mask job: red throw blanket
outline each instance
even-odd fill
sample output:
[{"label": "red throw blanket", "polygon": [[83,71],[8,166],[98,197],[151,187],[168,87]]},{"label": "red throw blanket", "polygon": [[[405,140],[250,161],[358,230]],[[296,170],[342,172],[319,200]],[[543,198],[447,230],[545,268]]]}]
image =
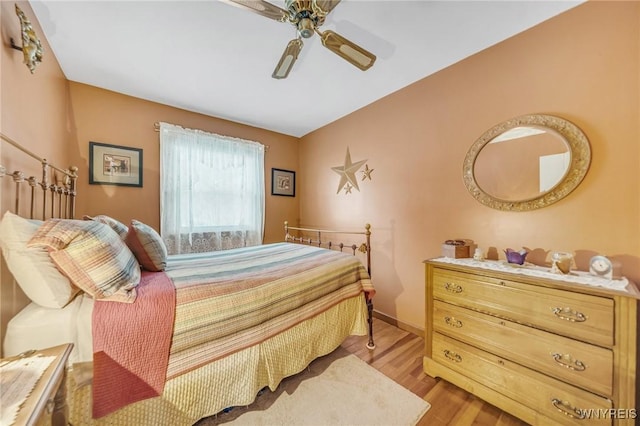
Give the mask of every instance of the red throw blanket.
[{"label": "red throw blanket", "polygon": [[93,343],[93,418],[100,418],[130,403],[160,395],[164,387],[172,337],[176,302],[175,288],[170,278],[163,272],[143,272],[141,282],[137,288],[138,294],[135,302],[131,304],[99,300],[95,302],[92,319]]}]

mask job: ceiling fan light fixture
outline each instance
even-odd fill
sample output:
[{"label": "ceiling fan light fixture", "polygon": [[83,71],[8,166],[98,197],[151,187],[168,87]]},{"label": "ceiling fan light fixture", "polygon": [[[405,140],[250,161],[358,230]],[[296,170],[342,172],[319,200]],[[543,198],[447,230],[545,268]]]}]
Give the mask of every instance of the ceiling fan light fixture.
[{"label": "ceiling fan light fixture", "polygon": [[293,66],[303,46],[302,39],[297,38],[290,41],[285,49],[272,75],[273,79],[283,79],[287,77]]},{"label": "ceiling fan light fixture", "polygon": [[315,26],[313,22],[310,18],[303,18],[298,22],[297,27],[300,34],[303,38],[310,38],[314,33]]}]

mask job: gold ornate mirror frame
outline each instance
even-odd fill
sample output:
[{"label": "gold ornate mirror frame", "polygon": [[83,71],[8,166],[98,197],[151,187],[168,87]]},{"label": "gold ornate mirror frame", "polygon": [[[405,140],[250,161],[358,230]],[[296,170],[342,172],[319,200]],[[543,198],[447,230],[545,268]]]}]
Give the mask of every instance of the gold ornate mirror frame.
[{"label": "gold ornate mirror frame", "polygon": [[[524,115],[503,122],[486,131],[470,148],[463,163],[463,178],[465,186],[474,198],[484,205],[498,210],[513,211],[527,211],[545,207],[564,198],[578,186],[588,171],[591,159],[591,150],[588,140],[583,132],[571,122],[555,116],[536,114],[538,115]],[[562,137],[568,146],[570,154],[570,163],[567,171],[563,178],[550,190],[530,199],[513,201],[500,199],[487,194],[477,183],[474,173],[474,168],[478,155],[483,148],[496,137],[511,129],[522,126],[532,126],[551,130]]]}]

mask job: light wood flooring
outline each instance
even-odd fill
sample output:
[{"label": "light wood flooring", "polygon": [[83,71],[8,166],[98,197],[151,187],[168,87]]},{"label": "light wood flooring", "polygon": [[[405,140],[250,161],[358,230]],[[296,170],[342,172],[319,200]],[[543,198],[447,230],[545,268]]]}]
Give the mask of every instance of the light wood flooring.
[{"label": "light wood flooring", "polygon": [[430,403],[431,407],[418,424],[431,426],[446,425],[463,426],[467,425],[506,426],[525,425],[527,424],[444,380],[427,376],[422,369],[422,362],[424,350],[424,339],[374,317],[374,339],[377,347],[370,352],[366,347],[367,337],[351,336],[341,346],[346,349],[412,392]]}]

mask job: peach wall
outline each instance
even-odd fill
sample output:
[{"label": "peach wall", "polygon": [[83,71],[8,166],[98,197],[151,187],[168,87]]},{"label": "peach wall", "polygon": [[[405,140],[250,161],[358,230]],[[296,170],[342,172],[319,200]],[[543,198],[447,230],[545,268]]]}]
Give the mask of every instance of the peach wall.
[{"label": "peach wall", "polygon": [[[20,1],[18,5],[30,20],[36,33],[40,38],[44,49],[43,62],[38,65],[33,75],[23,63],[22,53],[10,47],[10,37],[21,45],[20,24],[14,8],[15,3],[2,1],[0,5],[0,28],[2,39],[2,47],[0,55],[0,131],[7,136],[55,164],[62,167],[70,165],[67,153],[70,142],[74,136],[68,112],[69,108],[68,85],[59,65],[48,44],[28,2]],[[14,282],[2,260],[0,266],[0,339],[3,339],[8,320],[20,309],[28,303],[28,299]],[[28,177],[32,174],[39,176],[41,171],[39,163],[2,141],[0,145],[0,164],[4,165],[9,173],[15,170],[24,170]],[[1,213],[13,208],[13,187],[7,184],[10,178],[5,177],[0,182]],[[25,209],[21,214],[29,214]]]},{"label": "peach wall", "polygon": [[[449,67],[302,138],[300,150],[301,188],[300,218],[304,225],[332,225],[356,227],[367,221],[372,224],[373,281],[378,290],[375,301],[376,309],[409,325],[424,329],[424,271],[422,261],[440,255],[440,243],[449,238],[471,238],[482,248],[502,257],[504,247],[536,249],[530,259],[543,264],[550,250],[575,252],[579,269],[586,270],[589,257],[598,253],[612,257],[622,274],[640,283],[640,59],[640,2],[589,2]],[[462,162],[473,142],[489,128],[509,118],[534,112],[564,117],[579,126],[590,140],[593,161],[584,182],[564,200],[545,208],[529,212],[502,212],[483,206],[470,196],[462,181]],[[347,146],[354,162],[365,158],[374,172],[358,193],[335,195],[339,177],[329,168],[342,164]]]},{"label": "peach wall", "polygon": [[[77,142],[73,149],[73,159],[80,169],[78,215],[107,214],[126,223],[135,218],[159,230],[160,219],[159,202],[159,133],[154,130],[154,123],[161,121],[220,134],[257,141],[269,146],[265,156],[266,211],[265,242],[281,241],[283,237],[283,220],[294,222],[298,220],[299,197],[270,196],[271,167],[297,171],[298,165],[298,139],[293,137],[151,102],[82,84],[70,82],[71,107],[76,127]],[[143,188],[89,184],[88,171],[89,141],[133,147],[143,149]]]}]

